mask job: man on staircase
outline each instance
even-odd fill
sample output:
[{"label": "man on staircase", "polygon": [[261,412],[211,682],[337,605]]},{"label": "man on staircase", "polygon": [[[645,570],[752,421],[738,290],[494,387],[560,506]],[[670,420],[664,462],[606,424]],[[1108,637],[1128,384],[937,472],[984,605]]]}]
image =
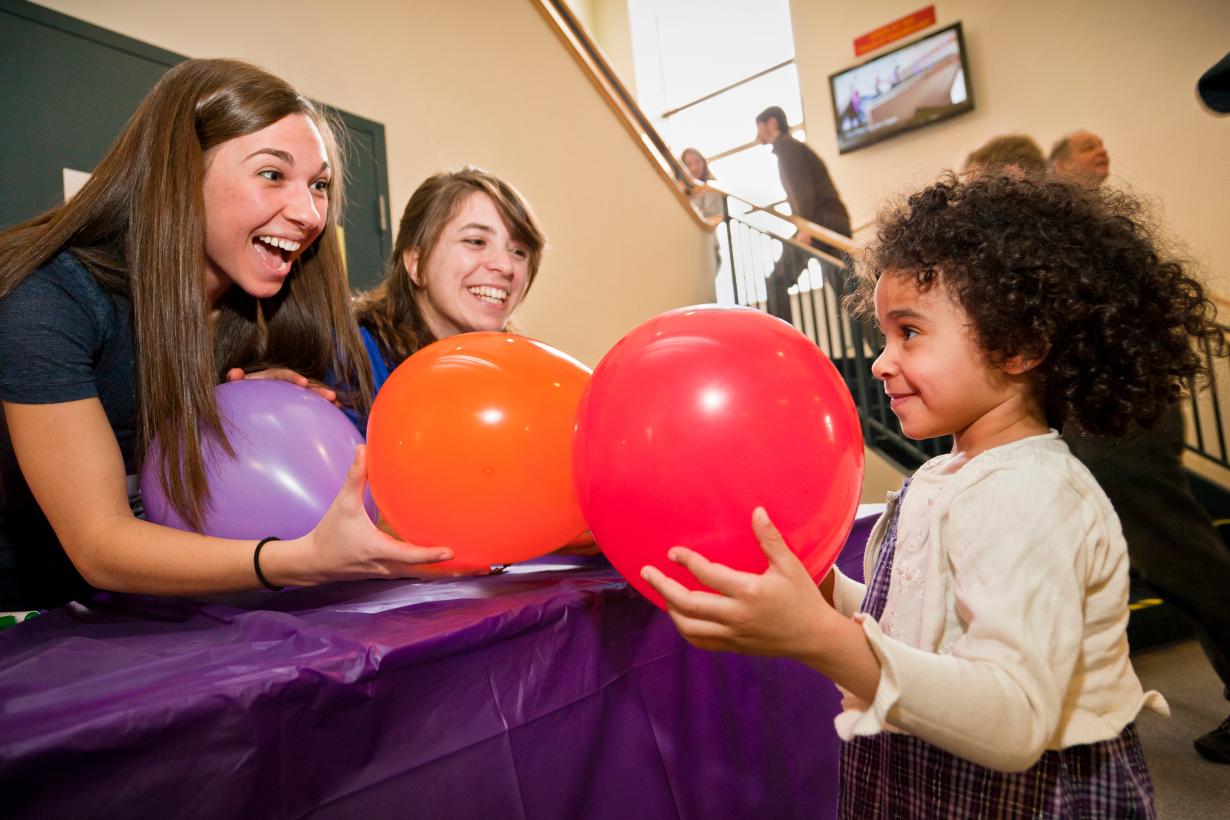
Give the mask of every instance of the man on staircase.
[{"label": "man on staircase", "polygon": [[[771,106],[756,117],[757,143],[770,145],[778,160],[780,177],[792,214],[847,236],[851,234],[849,216],[824,163],[811,148],[791,135],[783,108]],[[781,256],[767,280],[768,308],[770,313],[789,322],[791,318],[788,290],[806,269],[810,256],[791,245],[785,244]],[[843,252],[811,237],[811,246],[840,259]],[[840,275],[831,275],[826,264],[826,282],[840,283]],[[805,242],[809,237],[801,233],[797,238]]]}]

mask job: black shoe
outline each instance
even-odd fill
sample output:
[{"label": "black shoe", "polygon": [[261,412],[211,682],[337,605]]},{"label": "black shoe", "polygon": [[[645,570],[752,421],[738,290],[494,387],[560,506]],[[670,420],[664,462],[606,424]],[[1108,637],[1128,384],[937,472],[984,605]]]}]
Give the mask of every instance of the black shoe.
[{"label": "black shoe", "polygon": [[1196,739],[1194,745],[1199,754],[1206,759],[1217,763],[1230,764],[1230,716],[1217,728]]}]

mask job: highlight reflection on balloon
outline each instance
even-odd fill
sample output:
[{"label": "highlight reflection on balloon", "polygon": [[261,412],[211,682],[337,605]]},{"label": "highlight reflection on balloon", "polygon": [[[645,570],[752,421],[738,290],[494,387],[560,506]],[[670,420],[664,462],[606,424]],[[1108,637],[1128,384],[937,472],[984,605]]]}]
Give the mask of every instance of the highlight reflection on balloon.
[{"label": "highlight reflection on balloon", "polygon": [[815,579],[829,570],[849,533],[861,490],[863,455],[861,429],[851,395],[836,368],[817,346],[784,322],[752,309],[705,306],[669,311],[646,322],[624,337],[599,363],[578,409],[573,460],[580,503],[588,524],[604,553],[631,584],[661,607],[661,598],[640,578],[640,567],[650,563],[691,588],[702,588],[689,572],[665,559],[671,546],[688,546],[713,560],[746,572],[762,572],[768,565],[751,529],[751,510],[762,505]]}]

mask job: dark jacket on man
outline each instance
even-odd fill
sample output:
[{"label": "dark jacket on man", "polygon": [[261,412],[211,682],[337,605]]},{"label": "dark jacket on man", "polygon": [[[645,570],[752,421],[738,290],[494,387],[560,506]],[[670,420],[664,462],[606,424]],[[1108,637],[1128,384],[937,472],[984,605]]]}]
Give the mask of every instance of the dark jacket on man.
[{"label": "dark jacket on man", "polygon": [[849,215],[822,160],[805,144],[795,139],[789,133],[783,133],[773,144],[772,149],[778,159],[780,177],[793,213],[824,227],[847,236],[851,234]]}]

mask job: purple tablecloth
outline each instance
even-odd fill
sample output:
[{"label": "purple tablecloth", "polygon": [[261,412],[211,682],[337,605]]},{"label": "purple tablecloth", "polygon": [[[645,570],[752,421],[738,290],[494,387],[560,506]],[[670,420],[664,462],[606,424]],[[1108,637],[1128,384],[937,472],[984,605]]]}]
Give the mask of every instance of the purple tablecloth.
[{"label": "purple tablecloth", "polygon": [[[101,595],[95,605],[57,610],[0,633],[0,814],[9,817],[305,817],[600,818],[832,817],[835,808],[837,740],[831,724],[839,700],[829,680],[795,662],[698,651],[683,643],[666,617],[631,590],[603,559],[547,559],[497,576],[444,582],[364,582],[227,598],[225,603]],[[861,551],[873,519],[859,519],[840,562],[845,573],[861,577]]]}]

